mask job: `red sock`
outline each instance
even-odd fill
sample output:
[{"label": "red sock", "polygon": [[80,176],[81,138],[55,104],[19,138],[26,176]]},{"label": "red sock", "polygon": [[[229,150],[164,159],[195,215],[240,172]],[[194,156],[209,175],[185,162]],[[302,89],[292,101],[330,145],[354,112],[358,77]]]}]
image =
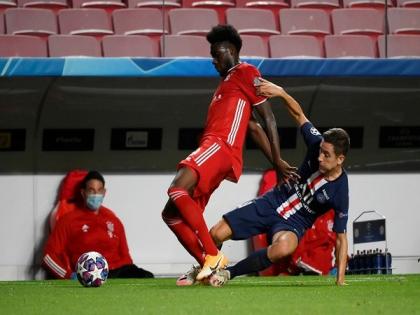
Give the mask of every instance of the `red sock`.
[{"label": "red sock", "polygon": [[188,193],[185,189],[177,188],[170,188],[168,191],[169,196],[176,206],[187,224],[191,227],[192,231],[196,233],[206,253],[213,256],[217,255],[218,250],[213,241],[211,237],[206,224],[200,208],[194,200],[190,197]]},{"label": "red sock", "polygon": [[197,236],[189,226],[183,222],[181,218],[173,217],[175,218],[169,218],[163,217],[163,219],[168,226],[173,232],[175,234],[182,245],[196,260],[201,266],[203,266],[205,253],[203,248]]}]

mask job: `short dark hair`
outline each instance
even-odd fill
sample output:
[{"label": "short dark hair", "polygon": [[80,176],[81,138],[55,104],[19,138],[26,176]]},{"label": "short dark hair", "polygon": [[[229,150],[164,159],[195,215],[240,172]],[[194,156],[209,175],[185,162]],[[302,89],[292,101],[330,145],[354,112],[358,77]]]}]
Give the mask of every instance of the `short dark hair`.
[{"label": "short dark hair", "polygon": [[350,138],[348,134],[344,129],[340,128],[331,128],[323,133],[323,137],[325,142],[331,143],[334,147],[334,151],[336,155],[338,155],[342,154],[346,156],[350,146]]},{"label": "short dark hair", "polygon": [[226,24],[222,25],[220,24],[218,25],[213,27],[206,37],[208,42],[213,45],[214,44],[224,42],[228,42],[232,44],[236,49],[239,55],[242,45],[242,40],[238,32],[232,25]]},{"label": "short dark hair", "polygon": [[90,170],[83,180],[81,186],[84,190],[86,188],[87,182],[93,179],[98,180],[102,182],[103,186],[105,186],[105,181],[103,176],[99,172],[95,170]]}]

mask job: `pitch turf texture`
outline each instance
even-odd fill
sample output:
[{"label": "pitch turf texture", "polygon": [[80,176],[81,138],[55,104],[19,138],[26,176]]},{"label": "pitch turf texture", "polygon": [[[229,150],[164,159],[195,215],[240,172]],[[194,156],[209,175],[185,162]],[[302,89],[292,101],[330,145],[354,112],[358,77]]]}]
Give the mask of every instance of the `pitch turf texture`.
[{"label": "pitch turf texture", "polygon": [[248,314],[264,315],[269,314],[338,314],[342,315],[353,314],[420,314],[420,275],[403,275],[383,276],[361,275],[347,277],[348,286],[336,287],[332,277],[301,276],[297,277],[244,277],[235,279],[222,288],[214,288],[202,285],[197,285],[190,287],[175,287],[175,279],[162,279],[108,280],[101,288],[84,288],[75,281],[38,281],[0,282],[0,314],[157,314],[239,314],[243,315]]}]

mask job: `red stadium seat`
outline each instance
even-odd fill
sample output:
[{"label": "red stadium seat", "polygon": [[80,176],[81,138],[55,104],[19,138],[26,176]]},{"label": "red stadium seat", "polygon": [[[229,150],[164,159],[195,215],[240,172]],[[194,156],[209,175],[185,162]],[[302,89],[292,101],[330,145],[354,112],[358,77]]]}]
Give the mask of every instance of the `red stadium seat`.
[{"label": "red stadium seat", "polygon": [[202,8],[213,9],[217,12],[220,23],[225,24],[226,21],[225,16],[226,9],[230,8],[235,7],[235,0],[184,0],[182,1],[184,9],[185,8]]},{"label": "red stadium seat", "polygon": [[[384,8],[386,3],[385,0],[343,0],[343,7],[346,8],[380,8],[378,9]],[[388,0],[388,4],[387,2],[388,7],[392,7],[393,6],[393,2],[392,0]]]},{"label": "red stadium seat", "polygon": [[114,33],[112,27],[111,22],[105,10],[101,9],[92,8],[88,9],[64,9],[58,12],[58,18],[60,29],[60,34],[79,35],[92,35],[94,36],[109,35]]},{"label": "red stadium seat", "polygon": [[276,35],[280,33],[276,25],[274,14],[269,10],[263,9],[241,8],[234,8],[226,10],[227,23],[233,25],[238,31],[241,34],[258,35],[262,36],[266,43],[270,35]]},{"label": "red stadium seat", "polygon": [[18,7],[31,8],[40,8],[51,9],[55,11],[69,7],[67,0],[17,0],[18,6]]},{"label": "red stadium seat", "polygon": [[96,8],[107,9],[105,10],[111,11],[117,9],[125,8],[126,4],[121,0],[72,0],[73,6],[73,8]]},{"label": "red stadium seat", "polygon": [[285,8],[289,8],[289,1],[283,0],[236,0],[236,7],[239,8],[251,8],[268,9],[272,11],[274,15],[277,29],[280,29],[279,20],[279,11]]},{"label": "red stadium seat", "polygon": [[138,35],[133,35],[129,36],[123,35],[111,35],[107,36],[104,36],[102,40],[103,53],[104,57],[159,57],[159,47],[156,41],[152,40],[148,36]]},{"label": "red stadium seat", "polygon": [[270,37],[269,41],[270,53],[271,58],[323,58],[324,54],[322,44],[317,38],[313,36],[303,35],[275,35]]},{"label": "red stadium seat", "polygon": [[211,9],[205,9],[183,8],[181,9],[174,9],[169,12],[169,20],[171,29],[171,33],[175,35],[206,35],[210,31],[212,27],[219,24],[218,17],[216,11]]},{"label": "red stadium seat", "polygon": [[94,37],[89,36],[69,35],[53,35],[48,38],[49,52],[50,57],[63,57],[74,56],[81,57],[79,56],[88,57],[102,57],[101,47],[99,41]]},{"label": "red stadium seat", "polygon": [[1,0],[0,3],[0,12],[1,12],[8,8],[13,8],[17,7],[17,5],[16,0]]},{"label": "red stadium seat", "polygon": [[165,23],[165,32],[163,23],[164,24],[162,12],[160,9],[154,8],[142,8],[138,9],[127,9],[115,10],[112,14],[114,28],[115,34],[124,35],[161,35],[164,33],[168,33],[168,25],[169,24]]},{"label": "red stadium seat", "polygon": [[240,52],[240,56],[243,58],[255,58],[253,57],[260,58],[268,58],[269,56],[267,43],[264,42],[264,41],[260,36],[256,35],[243,35],[241,36],[242,40],[242,48]]},{"label": "red stadium seat", "polygon": [[376,42],[369,36],[363,35],[327,35],[324,40],[325,49],[327,58],[377,58],[377,53]]},{"label": "red stadium seat", "polygon": [[340,7],[340,3],[339,0],[291,0],[291,7],[294,8],[318,8],[323,9],[328,11]]},{"label": "red stadium seat", "polygon": [[416,7],[420,8],[420,0],[397,0],[397,3],[398,7]]},{"label": "red stadium seat", "polygon": [[420,8],[392,8],[388,10],[388,18],[389,32],[392,34],[420,34]]},{"label": "red stadium seat", "polygon": [[36,36],[18,35],[0,35],[0,57],[13,57],[17,56],[22,57],[47,57],[47,46],[46,41]]},{"label": "red stadium seat", "polygon": [[181,2],[181,0],[128,0],[128,7],[131,8],[144,8],[148,7],[161,8],[163,7],[168,8],[178,8],[182,7]]},{"label": "red stadium seat", "polygon": [[163,43],[163,37],[161,40],[161,51],[163,57],[210,57],[209,50],[209,45],[207,41],[204,36],[184,35],[169,35],[165,36],[165,40]]},{"label": "red stadium seat", "polygon": [[54,13],[50,10],[46,9],[30,8],[11,8],[4,11],[6,30],[7,34],[19,35],[28,35],[47,36],[53,34],[57,34],[58,30],[56,17]]},{"label": "red stadium seat", "polygon": [[5,25],[4,16],[3,12],[0,12],[0,34],[4,34],[5,32]]},{"label": "red stadium seat", "polygon": [[285,35],[305,35],[324,36],[331,33],[331,29],[330,20],[328,13],[321,9],[285,9],[280,11],[280,17],[281,33]]},{"label": "red stadium seat", "polygon": [[[388,35],[387,42],[387,46],[388,50],[387,55],[388,58],[420,58],[420,35]],[[381,58],[385,58],[385,36],[381,35],[378,39],[379,54]]]},{"label": "red stadium seat", "polygon": [[384,15],[383,11],[378,10],[371,8],[356,8],[354,9],[336,9],[331,12],[332,22],[333,27],[335,35],[344,35],[351,34],[368,35],[376,37],[384,32]]}]

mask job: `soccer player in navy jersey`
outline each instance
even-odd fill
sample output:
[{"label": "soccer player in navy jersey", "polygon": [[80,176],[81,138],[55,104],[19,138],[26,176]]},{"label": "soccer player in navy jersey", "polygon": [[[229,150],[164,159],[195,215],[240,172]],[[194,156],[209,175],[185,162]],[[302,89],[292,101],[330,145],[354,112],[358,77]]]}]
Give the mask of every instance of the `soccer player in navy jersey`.
[{"label": "soccer player in navy jersey", "polygon": [[[224,179],[237,182],[242,172],[242,153],[245,136],[248,131],[272,163],[277,173],[279,180],[296,176],[296,168],[292,167],[281,159],[276,122],[270,105],[265,97],[256,93],[255,83],[261,75],[257,68],[239,60],[239,53],[242,45],[242,41],[236,29],[229,25],[219,25],[212,28],[207,37],[214,66],[221,76],[221,81],[214,94],[209,107],[204,131],[198,148],[185,159],[178,164],[177,173],[168,190],[169,199],[162,213],[162,218],[188,252],[196,259],[200,266],[192,269],[177,280],[177,285],[192,285],[197,280],[201,280],[209,276],[214,270],[225,267],[228,259],[218,250],[211,237],[203,216],[204,209],[212,193]],[[252,110],[260,116],[266,127],[264,131],[253,118]]]},{"label": "soccer player in navy jersey", "polygon": [[343,164],[350,145],[350,140],[347,132],[340,128],[329,129],[321,135],[304,114],[298,102],[285,92],[284,89],[262,78],[257,89],[257,94],[269,97],[280,97],[284,100],[289,113],[299,126],[307,147],[306,157],[298,170],[300,177],[298,181],[290,181],[274,188],[262,196],[246,203],[225,215],[211,230],[211,234],[216,244],[220,244],[228,239],[242,240],[261,233],[269,233],[273,243],[266,248],[255,252],[235,265],[215,272],[210,278],[210,284],[217,287],[222,285],[237,276],[263,270],[284,257],[291,255],[295,250],[306,229],[310,228],[318,216],[333,208],[335,212],[334,226],[333,230],[337,233],[336,248],[336,262],[338,269],[336,281],[336,285],[343,285],[347,260],[348,242],[346,234],[346,226],[348,217],[349,199],[348,178],[343,168]]}]

